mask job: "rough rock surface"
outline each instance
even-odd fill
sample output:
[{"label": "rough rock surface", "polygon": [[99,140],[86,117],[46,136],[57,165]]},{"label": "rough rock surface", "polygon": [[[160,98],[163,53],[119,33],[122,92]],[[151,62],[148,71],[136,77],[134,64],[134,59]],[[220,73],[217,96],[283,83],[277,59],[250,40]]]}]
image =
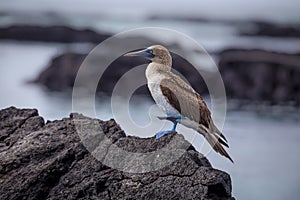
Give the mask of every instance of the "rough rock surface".
[{"label": "rough rock surface", "polygon": [[145,173],[129,173],[108,167],[93,157],[83,145],[76,131],[74,124],[74,118],[79,119],[88,124],[97,122],[102,128],[103,132],[112,142],[120,147],[133,152],[149,152],[160,148],[169,143],[175,136],[187,143],[180,134],[167,135],[160,140],[153,138],[140,138],[126,136],[114,120],[104,121],[88,118],[78,114],[71,114],[69,118],[65,118],[61,120],[49,121],[45,124],[43,118],[39,116],[36,109],[19,109],[11,107],[0,111],[0,199],[129,199],[231,199],[231,183],[230,176],[226,173],[212,168],[208,160],[190,146],[180,158],[170,165],[158,170]]}]

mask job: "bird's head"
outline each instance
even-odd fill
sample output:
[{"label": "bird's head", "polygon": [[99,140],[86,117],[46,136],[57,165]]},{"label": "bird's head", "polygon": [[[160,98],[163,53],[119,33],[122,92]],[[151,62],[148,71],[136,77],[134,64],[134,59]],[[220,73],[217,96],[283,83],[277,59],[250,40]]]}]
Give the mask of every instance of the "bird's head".
[{"label": "bird's head", "polygon": [[171,67],[172,65],[172,58],[168,49],[164,47],[161,45],[154,45],[145,49],[124,54],[124,56],[139,56],[144,57],[150,60],[155,63],[162,64]]}]

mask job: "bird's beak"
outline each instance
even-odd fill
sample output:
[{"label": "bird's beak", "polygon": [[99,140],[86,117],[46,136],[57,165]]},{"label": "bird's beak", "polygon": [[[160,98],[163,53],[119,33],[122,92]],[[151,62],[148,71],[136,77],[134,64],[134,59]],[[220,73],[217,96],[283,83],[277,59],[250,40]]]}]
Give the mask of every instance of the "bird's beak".
[{"label": "bird's beak", "polygon": [[145,49],[143,50],[131,52],[124,54],[124,56],[129,56],[134,57],[132,56],[137,57],[144,57],[150,59],[154,57],[154,56],[150,51],[149,49]]}]

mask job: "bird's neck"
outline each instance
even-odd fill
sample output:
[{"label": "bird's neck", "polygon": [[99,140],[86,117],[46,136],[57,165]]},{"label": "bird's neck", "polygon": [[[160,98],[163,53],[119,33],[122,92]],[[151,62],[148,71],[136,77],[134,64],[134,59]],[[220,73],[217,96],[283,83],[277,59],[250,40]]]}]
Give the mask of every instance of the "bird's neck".
[{"label": "bird's neck", "polygon": [[169,72],[171,71],[171,67],[161,64],[153,62],[151,63],[147,66],[146,72],[146,76],[148,80],[155,76],[164,74],[165,73]]}]

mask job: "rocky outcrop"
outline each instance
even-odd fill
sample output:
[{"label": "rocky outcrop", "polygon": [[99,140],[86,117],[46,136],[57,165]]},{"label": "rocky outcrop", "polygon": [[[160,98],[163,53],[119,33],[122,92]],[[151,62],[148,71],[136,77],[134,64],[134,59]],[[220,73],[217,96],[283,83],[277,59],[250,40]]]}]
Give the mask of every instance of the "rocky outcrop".
[{"label": "rocky outcrop", "polygon": [[[278,104],[292,102],[298,106],[300,103],[300,82],[298,77],[300,77],[300,54],[289,54],[279,53],[262,50],[229,49],[223,51],[218,54],[219,58],[219,67],[225,86],[227,97],[237,99],[256,101],[266,101],[270,103]],[[53,59],[47,68],[39,75],[35,81],[44,85],[51,90],[67,90],[72,88],[79,67],[86,55],[82,54],[78,54],[66,53]],[[120,57],[111,64],[102,77],[99,84],[103,85],[98,91],[110,93],[121,76],[133,67],[146,62],[145,60],[136,58],[136,59]],[[174,55],[173,64],[175,69],[183,74],[195,89],[202,94],[207,94],[208,90],[202,78],[190,63],[178,56]],[[141,87],[137,93],[148,94],[147,87]],[[99,66],[101,66],[101,58],[99,58]]]},{"label": "rocky outcrop", "polygon": [[289,102],[293,102],[300,106],[300,54],[287,54],[272,52],[261,50],[251,50],[231,49],[223,51],[220,55],[219,67],[225,86],[227,95],[232,98],[259,101],[268,101],[272,103],[277,104]]},{"label": "rocky outcrop", "polygon": [[0,39],[8,39],[26,41],[35,41],[50,42],[71,43],[80,42],[97,43],[101,42],[110,36],[109,34],[101,33],[101,34],[89,29],[84,29],[80,30],[64,26],[44,26],[16,25],[6,27],[0,27]]},{"label": "rocky outcrop", "polygon": [[[68,52],[53,58],[47,67],[40,73],[36,79],[31,82],[41,84],[51,91],[67,91],[72,89],[78,71],[87,54],[83,54],[73,53]],[[98,84],[102,86],[97,89],[98,92],[104,92],[110,94],[113,90],[118,80],[127,72],[135,67],[139,65],[148,63],[149,61],[143,58],[124,57],[120,57],[115,60],[107,67],[100,80]],[[188,62],[179,56],[177,55],[173,55],[173,68],[181,73],[193,86],[196,90],[202,93],[207,92],[207,88],[202,78],[193,66]],[[99,67],[104,67],[103,61],[107,55],[99,55],[94,62],[97,62],[97,67],[89,69],[97,71]],[[136,91],[137,94],[149,94],[146,84]],[[86,82],[93,81],[87,78]],[[144,76],[144,72],[140,75]],[[89,72],[92,74],[94,72]],[[89,85],[88,83],[85,85]]]},{"label": "rocky outcrop", "polygon": [[[191,146],[185,150],[181,157],[173,163],[158,170],[144,173],[131,173],[112,168],[95,159],[83,145],[78,135],[74,120],[79,119],[86,124],[98,123],[102,127],[103,133],[95,131],[94,137],[100,139],[99,134],[104,134],[117,146],[128,151],[146,153],[162,148],[176,137],[182,142],[187,143],[180,134],[170,134],[159,140],[153,138],[142,138],[126,136],[114,120],[104,121],[88,118],[78,114],[72,114],[67,118],[44,123],[44,119],[38,115],[38,111],[34,109],[19,109],[11,107],[0,111],[0,199],[129,199],[231,199],[231,183],[230,176],[226,173],[212,168],[208,160]],[[99,141],[95,139],[90,141]]]},{"label": "rocky outcrop", "polygon": [[76,75],[78,71],[81,64],[86,56],[86,54],[72,53],[66,53],[64,54],[63,54],[53,58],[47,67],[40,73],[36,79],[32,81],[32,82],[41,84],[51,91],[64,91],[69,90],[73,87]]}]

